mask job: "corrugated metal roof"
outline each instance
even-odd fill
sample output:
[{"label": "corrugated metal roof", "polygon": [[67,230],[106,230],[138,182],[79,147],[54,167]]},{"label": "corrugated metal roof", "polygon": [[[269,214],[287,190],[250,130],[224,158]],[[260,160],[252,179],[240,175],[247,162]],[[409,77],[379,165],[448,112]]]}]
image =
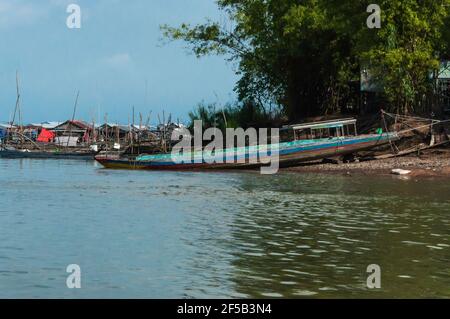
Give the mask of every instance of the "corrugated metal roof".
[{"label": "corrugated metal roof", "polygon": [[37,123],[31,123],[31,126],[40,127],[47,129],[52,129],[62,124],[64,122],[49,121],[45,121],[47,122]]}]

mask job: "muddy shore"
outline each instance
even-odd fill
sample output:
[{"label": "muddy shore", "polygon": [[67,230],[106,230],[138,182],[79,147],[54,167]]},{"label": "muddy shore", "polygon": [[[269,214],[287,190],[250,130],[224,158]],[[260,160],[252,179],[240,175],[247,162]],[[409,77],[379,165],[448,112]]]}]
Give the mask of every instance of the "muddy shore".
[{"label": "muddy shore", "polygon": [[359,174],[366,175],[392,175],[392,169],[402,169],[412,171],[405,177],[439,177],[450,178],[450,148],[435,149],[426,151],[419,155],[415,154],[401,157],[368,161],[335,164],[319,162],[307,164],[301,166],[283,169],[288,172],[309,173],[342,174],[347,175]]}]

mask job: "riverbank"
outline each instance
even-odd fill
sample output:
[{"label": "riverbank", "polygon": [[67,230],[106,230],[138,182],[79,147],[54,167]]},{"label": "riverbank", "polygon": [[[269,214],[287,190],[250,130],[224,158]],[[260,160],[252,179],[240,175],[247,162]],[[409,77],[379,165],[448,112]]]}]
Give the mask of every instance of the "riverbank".
[{"label": "riverbank", "polygon": [[286,168],[285,171],[303,173],[315,173],[338,174],[350,175],[354,174],[371,175],[391,175],[392,169],[404,169],[412,172],[405,176],[414,177],[441,177],[450,178],[450,148],[446,148],[434,149],[422,152],[419,156],[415,154],[401,157],[359,162],[334,164],[330,163],[323,163],[320,161],[296,167]]}]

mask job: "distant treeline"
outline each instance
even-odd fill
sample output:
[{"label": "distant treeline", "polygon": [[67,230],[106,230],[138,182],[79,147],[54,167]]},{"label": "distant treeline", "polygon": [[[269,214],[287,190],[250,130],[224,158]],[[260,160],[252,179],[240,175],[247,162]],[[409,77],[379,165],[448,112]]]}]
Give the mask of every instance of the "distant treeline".
[{"label": "distant treeline", "polygon": [[[405,113],[426,111],[435,103],[436,83],[433,77],[439,70],[439,61],[450,57],[450,0],[380,0],[376,2],[381,10],[381,28],[369,28],[367,22],[371,15],[367,10],[370,2],[361,0],[218,0],[217,4],[227,17],[226,22],[208,21],[201,25],[162,26],[165,37],[175,40],[184,40],[198,57],[213,54],[222,54],[235,64],[240,78],[235,87],[239,100],[239,107],[226,108],[225,113],[229,112],[245,119],[244,113],[251,110],[255,117],[271,114],[269,118],[282,114],[291,121],[317,115],[339,112],[355,104],[360,97],[359,86],[362,70],[369,70],[372,80],[380,89],[379,95],[386,103],[383,107],[391,111]],[[206,116],[207,106],[196,110],[198,117]],[[234,117],[230,114],[228,121]]]}]

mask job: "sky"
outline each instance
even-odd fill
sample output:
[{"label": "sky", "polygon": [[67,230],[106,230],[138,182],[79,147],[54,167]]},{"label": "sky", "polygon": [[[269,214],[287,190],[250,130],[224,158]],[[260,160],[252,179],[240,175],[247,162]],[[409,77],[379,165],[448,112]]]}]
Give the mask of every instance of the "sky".
[{"label": "sky", "polygon": [[[203,22],[208,18],[221,21],[225,19],[224,14],[218,10],[214,0],[13,0],[0,0],[0,122],[6,122],[12,118],[16,97],[15,71],[19,71],[23,124],[47,121],[59,121],[71,118],[78,89],[80,93],[76,116],[80,120],[102,122],[107,112],[108,122],[127,123],[135,106],[136,119],[141,112],[145,120],[151,111],[151,123],[158,123],[157,115],[165,111],[166,119],[170,113],[173,120],[188,121],[187,115],[199,102],[220,103],[233,102],[236,98],[233,89],[236,80],[235,67],[223,57],[196,58],[182,42],[170,42],[163,40],[159,25],[166,24],[176,26],[184,22],[195,24]],[[66,22],[68,17],[67,6],[72,3],[81,6],[81,29],[68,29]]]}]

